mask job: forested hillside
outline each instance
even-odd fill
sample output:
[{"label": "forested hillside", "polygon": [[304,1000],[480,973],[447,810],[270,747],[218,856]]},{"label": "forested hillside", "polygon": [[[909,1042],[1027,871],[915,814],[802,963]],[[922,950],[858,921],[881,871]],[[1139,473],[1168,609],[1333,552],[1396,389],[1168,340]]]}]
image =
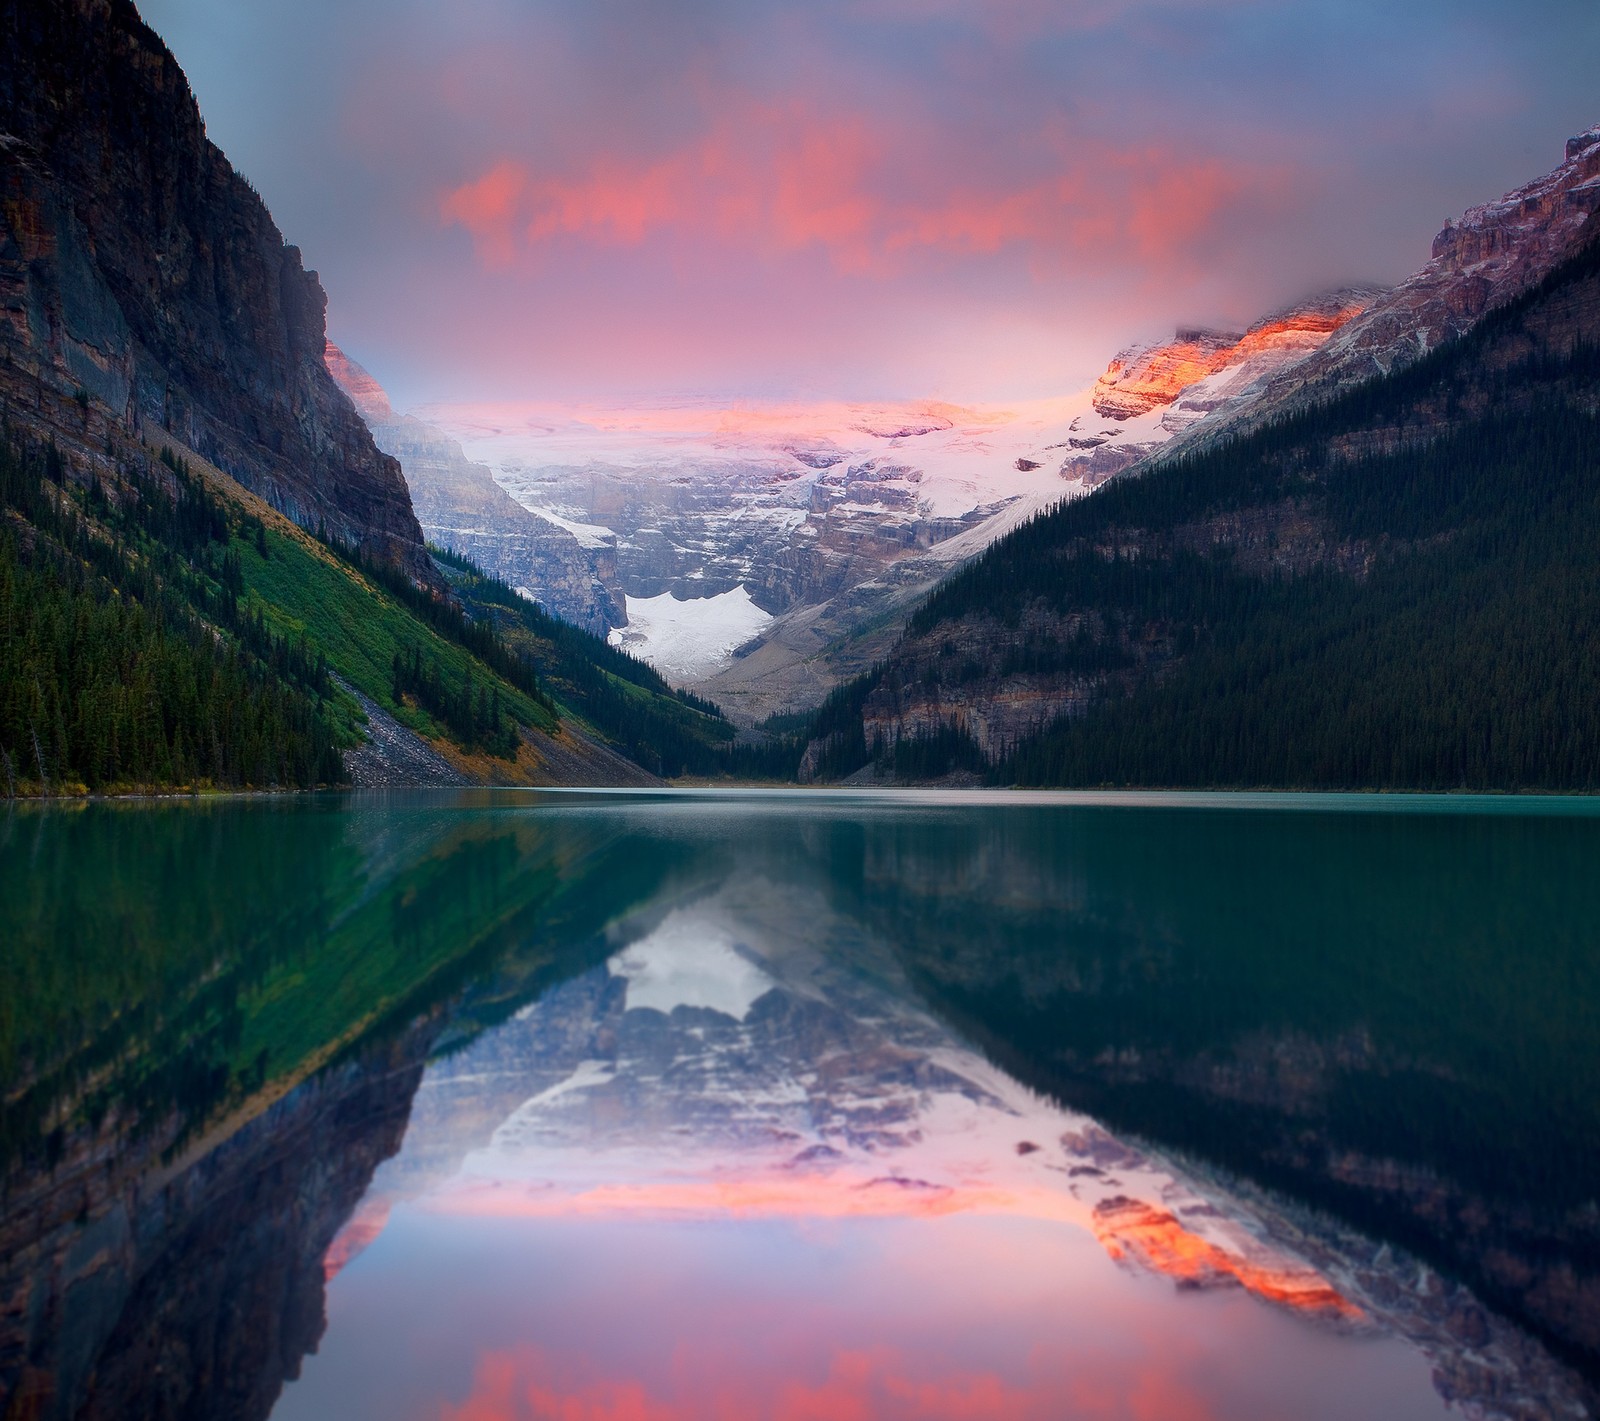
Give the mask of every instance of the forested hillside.
[{"label": "forested hillside", "polygon": [[727,774],[733,771],[733,728],[713,703],[669,686],[654,669],[589,632],[562,621],[464,557],[434,547],[433,557],[465,608],[517,654],[540,666],[549,691],[629,759],[663,777]]},{"label": "forested hillside", "polygon": [[651,670],[594,637],[560,623],[461,564],[444,568],[465,593],[460,602],[328,536],[300,530],[210,466],[165,448],[160,459],[126,446],[108,478],[76,472],[50,443],[40,447],[7,430],[0,451],[0,794],[31,794],[175,787],[307,787],[346,781],[345,755],[372,734],[371,714],[388,717],[465,778],[506,784],[562,779],[547,764],[553,746],[605,777],[593,747],[608,747],[651,773],[720,772],[733,731],[711,706],[670,691]]},{"label": "forested hillside", "polygon": [[1155,467],[1033,521],[934,593],[887,664],[840,692],[811,728],[805,771],[823,779],[876,764],[876,773],[921,780],[963,770],[1020,784],[1559,789],[1600,786],[1600,244],[1595,244],[1464,337],[1405,369],[1220,448]]},{"label": "forested hillside", "polygon": [[56,451],[31,452],[0,442],[0,759],[7,792],[209,783],[306,786],[343,779],[326,662],[305,643],[275,632],[246,604],[235,532],[260,538],[263,528],[239,529],[203,487],[173,466],[169,489],[133,476],[114,501],[100,482],[73,488]]}]

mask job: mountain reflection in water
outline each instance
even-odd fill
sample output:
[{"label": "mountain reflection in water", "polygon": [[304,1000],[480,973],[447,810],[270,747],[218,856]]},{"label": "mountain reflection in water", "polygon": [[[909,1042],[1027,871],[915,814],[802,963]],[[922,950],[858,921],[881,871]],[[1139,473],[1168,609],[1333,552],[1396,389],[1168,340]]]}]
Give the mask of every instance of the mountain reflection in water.
[{"label": "mountain reflection in water", "polygon": [[0,962],[38,1008],[0,1014],[7,1175],[0,1225],[0,1415],[323,1418],[1300,1417],[1591,1415],[1597,1328],[1595,933],[1600,819],[1581,806],[1440,801],[1073,801],[1031,797],[744,795],[579,796],[466,794],[14,815],[0,857],[9,937]]}]

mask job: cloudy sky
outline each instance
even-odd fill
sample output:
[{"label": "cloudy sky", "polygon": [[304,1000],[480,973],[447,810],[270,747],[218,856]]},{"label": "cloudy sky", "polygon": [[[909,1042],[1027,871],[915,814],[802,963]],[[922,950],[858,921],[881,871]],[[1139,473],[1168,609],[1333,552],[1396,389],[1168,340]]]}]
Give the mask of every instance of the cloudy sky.
[{"label": "cloudy sky", "polygon": [[330,291],[330,333],[409,405],[459,399],[641,400],[690,397],[1026,399],[1082,386],[1120,345],[1187,322],[1245,322],[1282,301],[1345,280],[1397,280],[1420,264],[1443,220],[1555,166],[1565,137],[1600,120],[1600,5],[1588,0],[817,0],[142,0],[141,9],[188,70],[212,135],[259,190]]}]

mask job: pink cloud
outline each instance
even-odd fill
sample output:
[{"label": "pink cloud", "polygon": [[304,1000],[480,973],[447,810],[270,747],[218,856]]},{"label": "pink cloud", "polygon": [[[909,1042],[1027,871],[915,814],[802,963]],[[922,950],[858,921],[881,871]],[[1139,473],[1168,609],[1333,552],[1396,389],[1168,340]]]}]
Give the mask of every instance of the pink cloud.
[{"label": "pink cloud", "polygon": [[446,191],[438,201],[441,219],[470,233],[481,261],[492,269],[531,259],[558,238],[605,246],[636,246],[654,237],[675,235],[774,256],[815,249],[840,273],[889,274],[919,255],[949,258],[988,256],[1012,248],[1049,267],[1079,255],[1159,262],[1176,262],[1207,236],[1235,204],[1276,202],[1287,181],[1283,172],[1159,146],[1121,148],[1086,140],[1051,156],[1055,171],[1029,181],[1005,181],[975,172],[971,156],[929,154],[914,133],[855,113],[821,113],[803,99],[780,104],[743,100],[724,103],[696,138],[661,156],[645,159],[603,152],[571,175],[548,175],[513,157],[500,157],[472,181]]},{"label": "pink cloud", "polygon": [[475,181],[464,185],[447,194],[441,204],[441,215],[447,222],[460,224],[472,232],[480,255],[486,265],[497,268],[512,265],[518,248],[514,229],[530,184],[528,172],[519,164],[503,159]]}]

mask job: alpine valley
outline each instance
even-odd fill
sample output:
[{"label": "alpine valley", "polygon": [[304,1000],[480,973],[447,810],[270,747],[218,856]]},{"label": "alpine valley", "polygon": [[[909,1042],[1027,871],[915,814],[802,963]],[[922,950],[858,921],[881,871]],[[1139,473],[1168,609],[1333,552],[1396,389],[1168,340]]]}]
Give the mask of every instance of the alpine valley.
[{"label": "alpine valley", "polygon": [[768,773],[812,779],[1358,787],[1591,787],[1599,765],[1592,579],[1600,185],[1600,128],[1572,138],[1553,172],[1445,226],[1425,267],[1393,289],[1332,289],[1236,331],[1182,329],[1170,343],[1122,350],[1090,390],[1005,410],[941,405],[556,410],[545,406],[455,406],[401,419],[362,369],[332,350],[329,365],[405,472],[429,538],[472,557],[532,598],[650,661],[667,680],[713,700],[759,744]]},{"label": "alpine valley", "polygon": [[[1578,0],[1543,7],[1114,3],[581,4],[528,0],[0,0],[0,1421],[1594,1421],[1600,1401],[1600,126],[1588,129],[1600,20]],[[1437,218],[1552,163],[1548,172],[1454,220],[1421,252]]]}]

